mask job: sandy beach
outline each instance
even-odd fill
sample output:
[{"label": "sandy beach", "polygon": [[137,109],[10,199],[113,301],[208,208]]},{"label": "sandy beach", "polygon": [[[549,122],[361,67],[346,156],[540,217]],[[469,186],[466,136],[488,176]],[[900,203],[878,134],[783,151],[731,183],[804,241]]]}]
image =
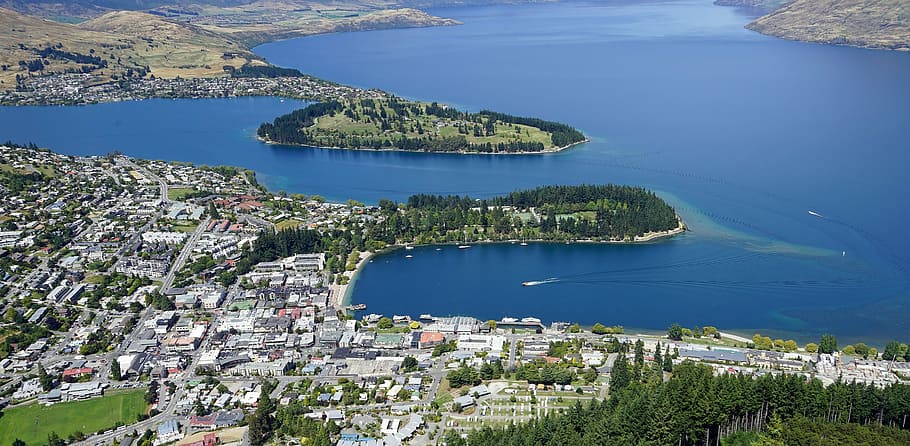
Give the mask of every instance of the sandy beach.
[{"label": "sandy beach", "polygon": [[342,309],[348,304],[349,300],[348,294],[350,289],[354,284],[358,275],[367,261],[376,254],[372,252],[360,252],[360,258],[354,270],[355,271],[346,271],[342,273],[350,279],[346,285],[331,284],[329,287],[331,291],[331,300],[330,304],[337,308]]}]

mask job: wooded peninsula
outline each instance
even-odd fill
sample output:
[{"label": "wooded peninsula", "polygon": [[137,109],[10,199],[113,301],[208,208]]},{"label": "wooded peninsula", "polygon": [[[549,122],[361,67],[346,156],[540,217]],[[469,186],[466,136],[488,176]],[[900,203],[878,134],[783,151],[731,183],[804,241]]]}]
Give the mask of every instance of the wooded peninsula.
[{"label": "wooded peninsula", "polygon": [[394,97],[387,98],[321,102],[279,117],[271,123],[263,123],[256,133],[261,140],[271,143],[362,150],[391,150],[433,152],[502,154],[556,152],[588,140],[581,132],[571,126],[535,118],[521,117],[484,110],[476,113],[463,112],[441,104],[409,101]]},{"label": "wooded peninsula", "polygon": [[396,203],[390,200],[380,200],[378,217],[367,221],[360,227],[326,233],[311,229],[289,228],[278,231],[264,231],[238,262],[239,274],[246,273],[254,264],[297,254],[327,251],[333,254],[327,261],[327,269],[343,268],[343,262],[353,250],[377,252],[391,245],[487,242],[498,242],[511,240],[633,242],[672,236],[683,232],[686,228],[671,206],[651,192],[639,187],[608,185],[583,185],[579,186],[549,186],[514,192],[504,196],[484,200],[455,196],[413,195],[404,203]]}]

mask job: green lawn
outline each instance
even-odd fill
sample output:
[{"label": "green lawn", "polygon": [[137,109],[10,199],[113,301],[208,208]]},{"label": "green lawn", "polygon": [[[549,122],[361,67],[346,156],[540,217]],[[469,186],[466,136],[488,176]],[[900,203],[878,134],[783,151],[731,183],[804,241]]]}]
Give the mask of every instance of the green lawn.
[{"label": "green lawn", "polygon": [[[511,125],[498,121],[494,123],[495,136],[474,136],[473,131],[474,123],[470,123],[468,135],[460,134],[456,125],[462,121],[425,114],[411,117],[405,121],[405,131],[401,132],[397,125],[401,121],[394,109],[390,107],[386,101],[377,101],[378,106],[375,110],[381,110],[393,124],[393,130],[382,131],[378,119],[363,117],[357,120],[351,119],[342,112],[331,115],[320,116],[311,128],[318,131],[318,136],[326,137],[335,136],[339,134],[354,135],[372,140],[395,140],[401,136],[405,136],[409,138],[444,137],[464,136],[470,144],[499,144],[519,141],[541,143],[547,148],[554,148],[551,135],[535,127],[518,124]],[[416,128],[418,122],[425,132],[420,134]],[[442,122],[446,124],[438,127],[436,122]],[[347,103],[346,110],[351,107]]]},{"label": "green lawn", "polygon": [[83,401],[60,403],[47,407],[37,404],[33,404],[4,410],[0,422],[0,445],[10,445],[17,438],[22,439],[29,446],[46,445],[48,433],[55,432],[63,439],[76,432],[92,433],[114,427],[118,422],[127,424],[135,422],[139,414],[145,412],[144,389],[112,394],[99,398]]},{"label": "green lawn", "polygon": [[196,189],[191,187],[175,187],[173,188],[169,187],[167,191],[168,199],[178,201],[183,199],[183,197],[187,195],[196,191]]},{"label": "green lawn", "polygon": [[293,219],[284,219],[276,224],[276,228],[279,232],[284,229],[289,229],[296,228],[303,224],[301,221]]}]

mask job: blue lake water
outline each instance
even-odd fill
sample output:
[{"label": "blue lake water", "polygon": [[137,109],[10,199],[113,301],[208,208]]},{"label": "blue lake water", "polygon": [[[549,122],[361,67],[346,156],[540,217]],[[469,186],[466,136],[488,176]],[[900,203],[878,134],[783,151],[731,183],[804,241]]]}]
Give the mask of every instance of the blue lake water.
[{"label": "blue lake water", "polygon": [[[0,108],[0,138],[34,142],[69,153],[98,154],[117,149],[136,156],[251,167],[271,189],[374,202],[382,197],[401,199],[418,192],[490,195],[543,184],[611,182],[642,185],[656,190],[677,208],[693,232],[672,241],[641,246],[485,245],[466,250],[425,248],[377,257],[358,278],[352,300],[368,303],[368,311],[390,314],[469,314],[486,319],[512,315],[658,329],[677,322],[775,334],[807,340],[829,330],[844,339],[880,340],[908,336],[910,241],[901,229],[910,216],[905,172],[910,163],[910,54],[787,42],[759,35],[742,28],[751,19],[736,9],[713,6],[709,0],[659,2],[564,3],[439,9],[430,12],[464,21],[463,26],[327,35],[266,44],[256,50],[271,61],[346,84],[381,88],[409,98],[436,100],[474,110],[485,108],[567,122],[583,130],[593,142],[557,155],[505,157],[352,152],[261,145],[251,137],[258,123],[300,106],[302,102],[267,98],[216,100],[162,100],[75,107]],[[560,283],[521,288],[520,281],[559,277]]]}]

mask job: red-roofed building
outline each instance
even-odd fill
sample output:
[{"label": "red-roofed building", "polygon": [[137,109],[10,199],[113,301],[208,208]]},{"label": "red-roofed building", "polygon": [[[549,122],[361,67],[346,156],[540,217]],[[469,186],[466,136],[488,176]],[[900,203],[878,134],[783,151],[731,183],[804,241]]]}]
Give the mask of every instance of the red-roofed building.
[{"label": "red-roofed building", "polygon": [[419,348],[431,348],[437,345],[442,344],[445,340],[445,336],[441,333],[437,332],[423,331],[419,339]]},{"label": "red-roofed building", "polygon": [[93,369],[89,367],[84,367],[82,368],[74,368],[66,369],[62,372],[62,376],[65,381],[71,382],[77,380],[81,377],[90,375],[93,373]]}]

